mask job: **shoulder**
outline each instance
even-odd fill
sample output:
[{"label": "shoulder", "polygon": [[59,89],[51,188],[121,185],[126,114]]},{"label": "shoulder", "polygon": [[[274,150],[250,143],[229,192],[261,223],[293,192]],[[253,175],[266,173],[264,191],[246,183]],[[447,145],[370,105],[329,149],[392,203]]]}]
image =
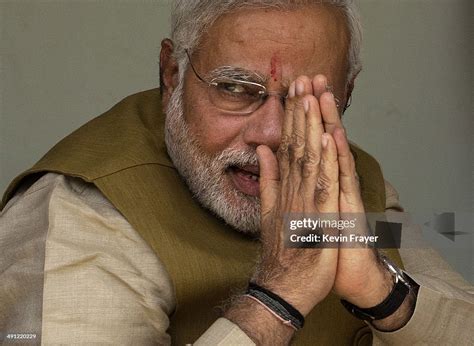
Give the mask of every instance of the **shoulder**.
[{"label": "shoulder", "polygon": [[55,202],[59,199],[63,199],[64,203],[72,201],[81,203],[81,206],[87,206],[96,208],[101,212],[110,212],[114,213],[114,208],[95,186],[80,179],[66,176],[54,173],[47,173],[37,180],[33,181],[25,180],[19,187],[14,195],[5,206],[2,213],[3,214],[12,209],[24,209],[25,204],[31,205],[33,203],[38,207],[42,207],[51,208],[51,203]]},{"label": "shoulder", "polygon": [[[41,320],[44,343],[53,342],[68,343],[76,341],[87,342],[106,338],[121,343],[126,341],[147,344],[157,340],[167,343],[170,339],[166,333],[169,324],[168,317],[173,312],[175,301],[173,287],[167,271],[159,258],[127,221],[95,186],[80,179],[49,173],[31,185],[22,186],[1,213],[0,224],[2,236],[10,246],[4,249],[0,246],[0,264],[4,259],[10,270],[0,276],[0,292],[6,293],[4,297],[15,297],[8,301],[0,301],[8,316],[26,316],[32,309],[17,302],[36,300],[40,301],[37,319]],[[23,287],[15,296],[3,291],[13,287]],[[25,265],[29,276],[20,278],[18,273],[25,272]],[[8,259],[22,257],[22,264]],[[128,328],[140,324],[139,330]],[[39,279],[34,283],[30,274]],[[71,335],[76,335],[77,339],[71,340]]]}]

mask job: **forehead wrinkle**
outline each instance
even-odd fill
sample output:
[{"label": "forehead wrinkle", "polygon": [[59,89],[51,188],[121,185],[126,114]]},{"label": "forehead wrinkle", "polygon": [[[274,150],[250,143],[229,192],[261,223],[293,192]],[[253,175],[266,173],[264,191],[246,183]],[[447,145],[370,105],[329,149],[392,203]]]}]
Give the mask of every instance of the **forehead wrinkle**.
[{"label": "forehead wrinkle", "polygon": [[302,42],[306,42],[300,36],[296,35],[289,35],[289,33],[285,32],[276,33],[276,32],[266,29],[261,29],[260,32],[261,37],[256,33],[253,35],[254,39],[258,40],[261,44],[265,44],[266,42],[276,44],[283,46],[291,47],[296,45]]}]

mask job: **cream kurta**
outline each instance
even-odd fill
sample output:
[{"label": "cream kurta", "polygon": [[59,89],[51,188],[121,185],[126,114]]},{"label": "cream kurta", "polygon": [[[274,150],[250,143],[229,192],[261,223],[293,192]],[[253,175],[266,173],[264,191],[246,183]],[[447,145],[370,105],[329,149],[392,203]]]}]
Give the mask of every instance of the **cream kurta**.
[{"label": "cream kurta", "polygon": [[[9,334],[36,333],[36,342],[41,339],[43,344],[155,344],[169,344],[170,339],[166,332],[169,324],[168,316],[173,312],[175,300],[172,282],[161,261],[126,220],[94,186],[77,179],[49,173],[31,186],[22,188],[3,210],[0,221],[0,341]],[[400,252],[407,272],[420,286],[415,314],[405,327],[393,333],[374,332],[374,343],[404,344],[474,344],[474,289],[446,264],[437,253],[430,249],[401,249]],[[198,340],[197,344],[252,344],[250,339],[234,324],[224,319],[219,319]],[[387,184],[387,211],[400,209],[395,191]]]}]

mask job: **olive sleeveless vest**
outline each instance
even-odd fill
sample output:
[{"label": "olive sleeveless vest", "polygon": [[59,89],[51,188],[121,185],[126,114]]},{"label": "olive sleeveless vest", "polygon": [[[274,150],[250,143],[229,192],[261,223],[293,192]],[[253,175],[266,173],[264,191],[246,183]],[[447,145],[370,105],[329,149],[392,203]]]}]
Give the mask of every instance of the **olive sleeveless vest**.
[{"label": "olive sleeveless vest", "polygon": [[[16,189],[24,179],[35,179],[47,172],[55,172],[80,178],[95,185],[123,215],[162,260],[172,279],[176,291],[177,307],[171,318],[170,333],[173,344],[181,345],[195,341],[213,322],[219,315],[217,307],[238,289],[245,287],[252,272],[258,252],[258,241],[250,239],[232,229],[197,203],[175,169],[167,154],[164,139],[164,118],[160,101],[159,88],[127,97],[107,112],[91,121],[58,143],[32,168],[19,176],[11,183],[4,196],[3,205],[12,197]],[[331,294],[308,315],[305,327],[296,334],[293,343],[299,345],[369,345],[372,339],[370,330],[363,322],[356,319],[343,308],[337,297]],[[383,212],[385,208],[385,194],[384,181],[378,163],[370,155],[352,146],[356,159],[356,168],[361,179],[362,195],[367,212]],[[401,265],[401,261],[397,251],[387,251],[394,261]]]}]

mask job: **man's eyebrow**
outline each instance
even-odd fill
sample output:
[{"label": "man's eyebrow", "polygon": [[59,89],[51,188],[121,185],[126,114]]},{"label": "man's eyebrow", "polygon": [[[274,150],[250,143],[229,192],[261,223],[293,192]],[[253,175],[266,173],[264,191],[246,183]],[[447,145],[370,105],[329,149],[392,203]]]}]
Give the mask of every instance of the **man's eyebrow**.
[{"label": "man's eyebrow", "polygon": [[217,79],[233,79],[254,82],[262,84],[266,83],[268,76],[267,78],[261,75],[255,71],[249,70],[243,68],[231,66],[221,66],[209,72],[206,76],[208,80]]}]

